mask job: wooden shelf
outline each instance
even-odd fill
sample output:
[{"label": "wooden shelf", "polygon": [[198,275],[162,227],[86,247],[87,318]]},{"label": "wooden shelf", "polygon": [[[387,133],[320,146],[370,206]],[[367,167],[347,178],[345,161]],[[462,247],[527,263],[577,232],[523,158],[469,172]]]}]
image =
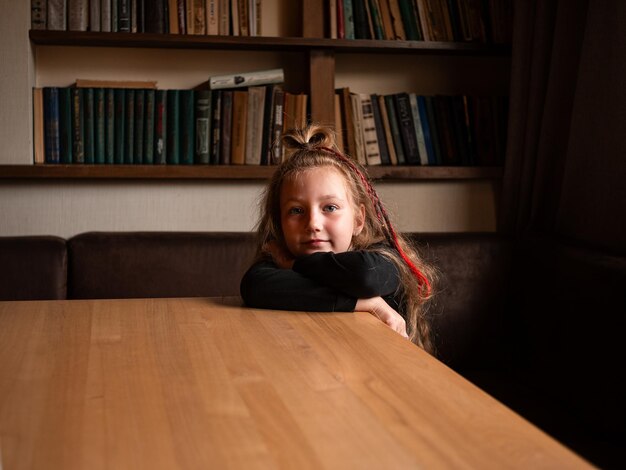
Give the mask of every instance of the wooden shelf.
[{"label": "wooden shelf", "polygon": [[29,30],[29,37],[33,44],[55,46],[96,47],[119,47],[234,50],[249,51],[284,51],[305,52],[313,49],[331,51],[339,53],[376,53],[423,54],[508,56],[511,52],[511,46],[476,43],[432,42],[424,41],[358,40],[314,38],[275,37],[208,36],[167,34],[88,32]]},{"label": "wooden shelf", "polygon": [[[250,166],[168,165],[0,165],[0,179],[97,179],[108,180],[131,179],[207,180],[266,180],[273,174],[275,167]],[[499,167],[432,167],[424,166],[406,167],[382,166],[367,168],[372,179],[379,180],[411,180],[498,179],[502,177],[503,169]]]}]

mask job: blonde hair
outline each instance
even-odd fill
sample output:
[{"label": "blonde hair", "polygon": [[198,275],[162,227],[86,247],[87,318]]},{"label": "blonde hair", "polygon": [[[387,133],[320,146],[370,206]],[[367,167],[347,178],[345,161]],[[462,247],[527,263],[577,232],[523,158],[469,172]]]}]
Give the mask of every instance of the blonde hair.
[{"label": "blonde hair", "polygon": [[[416,250],[404,237],[394,231],[383,208],[385,218],[381,218],[380,211],[382,207],[365,171],[357,162],[349,159],[338,150],[334,133],[329,127],[312,124],[303,129],[293,129],[283,135],[283,144],[286,150],[286,158],[274,173],[264,193],[261,203],[261,216],[257,225],[258,249],[258,257],[268,256],[263,252],[263,247],[273,241],[288,252],[281,228],[280,197],[281,187],[284,181],[294,178],[308,170],[323,167],[335,168],[344,178],[356,212],[362,204],[365,209],[365,222],[362,231],[352,239],[352,250],[367,250],[376,245],[376,250],[388,258],[396,265],[400,275],[402,293],[401,302],[404,306],[408,332],[410,339],[429,353],[435,353],[429,322],[426,315],[426,301],[432,297],[431,286],[435,275],[434,270],[421,259]],[[428,289],[424,289],[422,284],[416,281],[415,271],[411,269],[410,262],[424,279]],[[397,248],[391,241],[393,235]]]}]

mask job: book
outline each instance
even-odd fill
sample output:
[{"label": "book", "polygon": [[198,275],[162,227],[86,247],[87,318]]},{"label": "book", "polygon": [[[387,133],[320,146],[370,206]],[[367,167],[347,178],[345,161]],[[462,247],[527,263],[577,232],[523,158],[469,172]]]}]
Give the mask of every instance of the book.
[{"label": "book", "polygon": [[125,105],[125,134],[124,157],[123,164],[133,164],[135,156],[135,147],[134,143],[135,137],[135,89],[127,89],[125,95],[126,102]]},{"label": "book", "polygon": [[417,99],[417,95],[414,93],[410,93],[409,97],[414,125],[420,162],[421,165],[428,165],[429,161],[424,138],[423,128],[421,123],[421,119]]},{"label": "book", "polygon": [[355,39],[371,39],[367,15],[365,8],[366,2],[368,0],[352,0],[352,6],[353,16],[355,35]]},{"label": "book", "polygon": [[137,89],[135,91],[134,136],[134,155],[133,164],[144,164],[144,150],[145,146],[144,144],[145,128],[145,89]]},{"label": "book", "polygon": [[333,96],[334,104],[334,127],[336,138],[336,143],[337,147],[341,153],[345,152],[344,138],[344,134],[342,125],[341,97],[336,92]]},{"label": "book", "polygon": [[353,119],[355,142],[355,152],[352,157],[359,163],[363,165],[367,165],[367,160],[365,154],[365,148],[363,128],[363,113],[361,101],[359,94],[351,92],[350,97]]},{"label": "book", "polygon": [[168,125],[167,118],[168,114],[167,101],[167,90],[155,90],[155,112],[154,135],[154,164],[167,164],[167,131]]},{"label": "book", "polygon": [[120,88],[129,89],[157,89],[157,81],[137,81],[125,80],[121,81],[111,80],[81,79],[76,79],[73,85],[78,88],[115,88],[122,89]]},{"label": "book", "polygon": [[178,5],[178,0],[167,0],[167,16],[166,16],[168,28],[170,34],[180,34],[181,32],[179,28]]},{"label": "book", "polygon": [[368,0],[367,6],[369,7],[369,11],[371,20],[371,26],[373,33],[372,37],[378,40],[386,39],[380,11],[379,6],[378,0]]},{"label": "book", "polygon": [[47,7],[47,30],[67,30],[67,7],[66,0],[48,0]]},{"label": "book", "polygon": [[425,96],[417,96],[418,111],[420,118],[420,122],[424,138],[424,145],[426,150],[428,165],[436,165],[437,161],[435,151],[432,142],[429,123],[427,110]]},{"label": "book", "polygon": [[387,149],[389,156],[389,164],[394,165],[394,166],[398,164],[397,155],[395,151],[395,145],[393,141],[393,135],[392,133],[386,106],[385,97],[381,95],[382,96],[377,96],[378,105],[380,112],[383,129],[385,134],[385,138],[387,145]]},{"label": "book", "polygon": [[125,137],[126,127],[125,123],[126,119],[126,89],[115,89],[114,92],[115,110],[114,123],[115,128],[114,133],[114,159],[113,163],[118,164],[123,164],[125,159]]},{"label": "book", "polygon": [[229,90],[225,90],[221,92],[222,96],[221,122],[220,143],[220,158],[219,163],[223,165],[227,165],[231,163],[232,140],[232,123],[233,101],[233,91]]},{"label": "book", "polygon": [[346,39],[355,39],[355,31],[353,11],[353,0],[342,0],[343,6],[343,12],[345,36]]},{"label": "book", "polygon": [[44,120],[44,135],[45,163],[51,163],[53,164],[60,163],[60,143],[59,120],[59,89],[56,87],[44,87],[42,92],[43,98]]},{"label": "book", "polygon": [[218,0],[218,27],[220,35],[230,35],[230,30],[231,26],[230,19],[230,0]]},{"label": "book", "polygon": [[144,126],[144,135],[143,140],[144,144],[143,157],[143,164],[154,164],[154,152],[155,146],[154,142],[155,130],[155,104],[156,94],[155,90],[149,89],[145,91]]},{"label": "book", "polygon": [[389,2],[389,6],[394,35],[394,39],[401,40],[406,40],[407,37],[402,19],[401,11],[399,4],[399,0],[381,0]]},{"label": "book", "polygon": [[235,36],[240,36],[240,28],[239,21],[240,19],[238,7],[239,1],[237,0],[230,0],[230,35]]},{"label": "book", "polygon": [[101,0],[88,0],[89,8],[89,31],[97,32],[101,31]]},{"label": "book", "polygon": [[392,136],[393,145],[396,155],[398,165],[404,165],[406,161],[402,142],[402,138],[397,118],[397,113],[395,105],[395,101],[393,95],[385,95],[384,98]]},{"label": "book", "polygon": [[274,111],[275,103],[274,99],[276,90],[282,86],[277,84],[265,86],[265,97],[263,109],[263,118],[262,116],[263,127],[261,145],[261,152],[260,165],[269,165],[271,160],[270,150],[271,146],[273,129]]},{"label": "book", "polygon": [[281,163],[283,154],[282,141],[282,136],[284,121],[284,99],[285,93],[282,87],[277,87],[274,93],[274,98],[272,131],[272,135],[270,149],[270,156],[268,160],[269,164],[273,165],[277,165]]},{"label": "book", "polygon": [[338,39],[338,31],[337,24],[338,20],[337,15],[337,0],[328,0],[328,28],[327,37],[334,39]]},{"label": "book", "polygon": [[193,32],[189,34],[206,35],[206,19],[205,4],[205,0],[187,0],[187,2],[192,4],[192,10]]},{"label": "book", "polygon": [[198,86],[201,88],[208,86],[211,90],[231,88],[240,88],[270,84],[284,83],[284,73],[283,69],[272,69],[238,74],[230,74],[210,77],[208,81]]},{"label": "book", "polygon": [[100,30],[103,32],[111,32],[111,0],[100,0],[101,5],[100,18]]},{"label": "book", "polygon": [[[31,0],[31,29],[36,30],[47,30],[47,0]],[[35,92],[42,95],[39,91]],[[43,96],[41,98],[43,103]]]},{"label": "book", "polygon": [[206,0],[206,31],[207,35],[219,35],[219,0]]},{"label": "book", "polygon": [[94,94],[94,89],[88,88],[83,90],[83,112],[84,116],[83,120],[84,124],[84,128],[83,132],[84,138],[84,164],[93,164],[95,161],[95,117]]},{"label": "book", "polygon": [[117,15],[117,31],[122,32],[131,32],[131,0],[118,0]]},{"label": "book", "polygon": [[222,97],[223,91],[219,90],[215,91],[212,91],[212,132],[210,156],[210,163],[216,165],[220,163],[221,159],[221,137],[222,115]]},{"label": "book", "polygon": [[397,114],[398,123],[403,145],[405,160],[407,165],[419,165],[420,161],[419,154],[412,115],[410,101],[408,93],[399,93],[393,95],[394,97]]},{"label": "book", "polygon": [[345,38],[345,26],[344,11],[344,7],[343,0],[336,0],[337,20],[337,36],[340,40]]},{"label": "book", "polygon": [[[416,4],[418,15],[417,15],[421,29],[422,33],[423,40],[428,41],[434,40],[431,32],[429,18],[429,11],[427,5],[427,0],[416,0]],[[403,1],[399,0],[397,1]],[[483,1],[479,0],[477,1]]]},{"label": "book", "polygon": [[150,0],[143,3],[144,23],[144,32],[151,33],[161,34],[165,33],[166,11],[167,13],[166,6],[167,0]]},{"label": "book", "polygon": [[349,87],[343,87],[345,88],[336,89],[334,92],[340,96],[341,114],[341,120],[342,118],[341,126],[343,131],[344,153],[356,159],[356,145],[354,131],[354,118],[353,114]]},{"label": "book", "polygon": [[72,151],[73,163],[81,164],[85,163],[84,142],[84,118],[83,89],[73,88],[70,91],[71,95],[72,127]]},{"label": "book", "polygon": [[237,165],[245,164],[245,158],[246,140],[247,132],[246,128],[247,124],[248,92],[246,91],[237,90],[233,91],[232,110],[231,153],[230,164]]},{"label": "book", "polygon": [[380,146],[379,144],[371,96],[367,94],[360,94],[360,98],[362,109],[362,127],[364,142],[365,155],[366,161],[369,166],[382,164]]},{"label": "book", "polygon": [[35,164],[41,164],[45,163],[45,140],[44,136],[45,132],[44,130],[45,122],[44,115],[43,92],[43,88],[33,88],[33,139],[34,161]]},{"label": "book", "polygon": [[374,120],[376,136],[380,155],[380,160],[382,165],[390,165],[391,161],[388,148],[385,131],[382,119],[381,111],[379,105],[378,95],[372,94],[370,97]]},{"label": "book", "polygon": [[118,32],[118,0],[111,0],[111,32]]},{"label": "book", "polygon": [[239,28],[239,35],[244,36],[250,36],[249,25],[248,6],[249,8],[248,0],[238,0],[238,5],[237,9],[239,17],[239,22],[238,20]]},{"label": "book", "polygon": [[73,162],[73,143],[72,120],[72,102],[71,89],[66,87],[58,88],[59,104],[59,127],[60,149],[60,163],[69,164]]},{"label": "book", "polygon": [[115,142],[115,90],[112,88],[107,88],[103,89],[105,94],[105,150],[104,163],[109,164],[114,164]]},{"label": "book", "polygon": [[263,122],[265,106],[265,100],[266,90],[265,86],[248,87],[248,101],[247,116],[246,131],[245,164],[250,165],[260,165],[261,161],[263,130]]},{"label": "book", "polygon": [[443,165],[442,152],[440,146],[440,140],[434,108],[434,96],[425,96],[424,99],[428,126],[430,133],[430,139],[432,146],[436,165]]},{"label": "book", "polygon": [[393,24],[389,0],[379,0],[378,4],[379,8],[382,25],[383,39],[390,40],[396,39]]},{"label": "book", "polygon": [[180,163],[180,90],[175,89],[167,90],[167,135],[166,139],[167,147],[166,153],[167,155],[167,163],[176,165]]},{"label": "book", "polygon": [[194,118],[195,100],[195,90],[179,90],[179,107],[180,113],[179,117],[180,127],[180,163],[189,165],[194,163],[195,149],[195,131],[196,123]]},{"label": "book", "polygon": [[195,97],[195,134],[196,138],[195,147],[195,156],[194,161],[198,164],[209,164],[211,156],[212,132],[211,126],[212,122],[212,94],[211,90],[197,90]]},{"label": "book", "polygon": [[399,8],[403,26],[407,40],[422,40],[423,38],[420,32],[414,6],[412,0],[398,0],[398,6]]}]

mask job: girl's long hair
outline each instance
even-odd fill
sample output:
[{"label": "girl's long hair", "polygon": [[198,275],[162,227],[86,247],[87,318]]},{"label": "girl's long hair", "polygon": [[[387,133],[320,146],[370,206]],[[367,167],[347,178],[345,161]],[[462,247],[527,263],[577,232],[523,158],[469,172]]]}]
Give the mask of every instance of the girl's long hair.
[{"label": "girl's long hair", "polygon": [[401,234],[396,233],[388,218],[387,214],[370,182],[365,169],[355,161],[347,157],[338,150],[334,134],[328,127],[313,124],[303,129],[295,129],[288,132],[283,136],[283,145],[286,150],[285,159],[275,172],[265,190],[261,203],[261,216],[257,226],[258,248],[258,258],[267,256],[263,249],[268,242],[274,242],[288,252],[281,229],[280,194],[282,183],[295,177],[312,168],[329,167],[334,168],[343,175],[356,211],[362,203],[365,209],[365,224],[360,234],[353,237],[351,248],[355,250],[368,250],[375,249],[395,263],[400,275],[401,305],[403,305],[410,339],[429,353],[434,354],[435,350],[426,310],[427,302],[432,296],[432,287],[435,276],[435,270],[422,260],[417,251]]}]

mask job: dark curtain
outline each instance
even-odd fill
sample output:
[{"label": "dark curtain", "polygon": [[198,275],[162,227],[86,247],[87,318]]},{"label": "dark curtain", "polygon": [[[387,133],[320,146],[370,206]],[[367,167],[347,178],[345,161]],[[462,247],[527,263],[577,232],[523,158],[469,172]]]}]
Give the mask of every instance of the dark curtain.
[{"label": "dark curtain", "polygon": [[626,3],[622,0],[518,0],[515,5],[511,90],[506,164],[499,215],[499,230],[519,237],[536,234],[566,238],[617,254],[626,254],[626,27]]}]

